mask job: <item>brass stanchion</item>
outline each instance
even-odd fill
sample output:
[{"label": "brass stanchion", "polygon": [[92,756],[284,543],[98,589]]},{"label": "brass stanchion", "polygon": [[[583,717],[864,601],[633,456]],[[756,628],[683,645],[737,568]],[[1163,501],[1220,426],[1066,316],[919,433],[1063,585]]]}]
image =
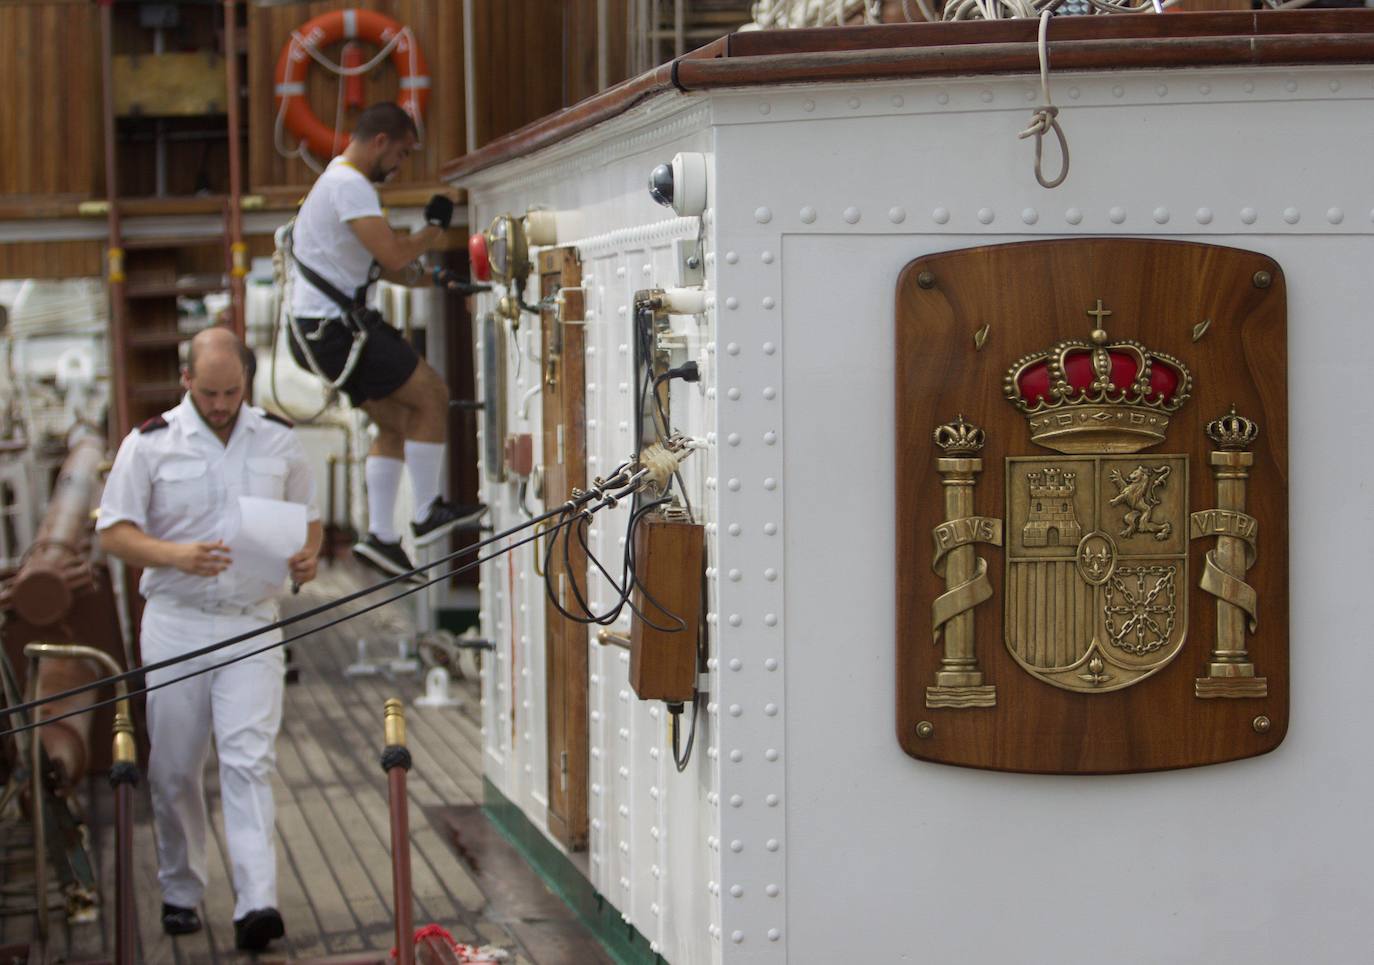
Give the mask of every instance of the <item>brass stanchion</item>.
[{"label": "brass stanchion", "polygon": [[139,780],[133,724],[126,703],[121,701],[115,716],[113,746],[113,762],[109,777],[115,793],[116,865],[115,885],[116,889],[115,965],[133,965],[136,961],[136,930],[133,875],[133,791]]},{"label": "brass stanchion", "polygon": [[413,908],[408,827],[408,805],[406,779],[412,761],[406,743],[404,711],[402,701],[392,697],[384,704],[384,731],[386,744],[381,757],[382,766],[388,775],[396,939],[396,948],[399,965],[415,965],[415,956],[413,942]]}]

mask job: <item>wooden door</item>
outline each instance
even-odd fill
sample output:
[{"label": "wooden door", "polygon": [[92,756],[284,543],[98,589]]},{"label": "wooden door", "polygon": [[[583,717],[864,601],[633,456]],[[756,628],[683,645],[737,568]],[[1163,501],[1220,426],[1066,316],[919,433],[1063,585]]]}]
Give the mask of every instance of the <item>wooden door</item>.
[{"label": "wooden door", "polygon": [[[588,639],[586,626],[563,617],[551,601],[546,601],[546,690],[548,733],[548,825],[551,832],[571,850],[585,849],[588,838]],[[542,343],[544,504],[549,509],[567,500],[573,488],[586,487],[584,330],[581,322],[560,322],[556,307],[541,311]],[[582,274],[575,249],[564,246],[539,253],[540,297],[547,300],[561,288],[579,288]],[[562,606],[571,612],[579,612],[569,580],[573,576],[586,598],[587,562],[573,538],[568,558],[572,567],[565,566],[561,544],[549,562],[549,580]]]}]

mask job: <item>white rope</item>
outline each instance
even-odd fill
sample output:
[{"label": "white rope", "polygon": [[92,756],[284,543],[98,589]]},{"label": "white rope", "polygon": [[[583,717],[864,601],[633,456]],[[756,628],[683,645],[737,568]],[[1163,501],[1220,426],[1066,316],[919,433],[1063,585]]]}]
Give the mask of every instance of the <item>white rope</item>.
[{"label": "white rope", "polygon": [[[1041,11],[1038,34],[1038,46],[1043,105],[1035,110],[1031,124],[1017,136],[1020,140],[1033,135],[1035,139],[1035,162],[1034,171],[1037,182],[1046,189],[1052,189],[1062,184],[1068,175],[1070,161],[1067,141],[1057,119],[1059,111],[1053,104],[1049,86],[1047,33],[1048,23],[1053,13],[1048,8]],[[1046,180],[1042,169],[1043,137],[1052,130],[1056,134],[1061,149],[1062,167],[1057,178]]]}]

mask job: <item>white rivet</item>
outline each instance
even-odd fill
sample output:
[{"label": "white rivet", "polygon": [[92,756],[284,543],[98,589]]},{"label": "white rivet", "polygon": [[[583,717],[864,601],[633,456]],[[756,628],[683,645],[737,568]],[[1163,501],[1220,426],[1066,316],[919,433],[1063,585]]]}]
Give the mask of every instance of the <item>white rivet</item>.
[{"label": "white rivet", "polygon": [[1166,96],[1168,92],[1168,86],[1162,83],[1157,85],[1155,89],[1158,96],[1162,97]]},{"label": "white rivet", "polygon": [[[651,942],[650,949],[652,953],[657,954],[661,951],[661,947],[659,943],[655,941],[656,942]],[[774,932],[770,931],[770,940]]]},{"label": "white rivet", "polygon": [[766,115],[770,113],[771,109],[771,105],[765,101],[758,106],[758,110],[761,115]]},{"label": "white rivet", "polygon": [[764,571],[764,575],[765,579],[771,582],[777,580],[777,571],[773,568],[766,568]]},{"label": "white rivet", "polygon": [[770,430],[764,434],[763,439],[767,445],[775,445],[777,437],[774,431]]},{"label": "white rivet", "polygon": [[779,887],[773,883],[769,883],[764,890],[769,897],[776,897],[780,892]]},{"label": "white rivet", "polygon": [[1214,215],[1212,210],[1207,207],[1202,207],[1196,210],[1195,217],[1198,223],[1206,225],[1212,222]]},{"label": "white rivet", "polygon": [[708,658],[707,664],[708,670],[714,671],[718,668],[719,664],[718,659],[714,657]]},{"label": "white rivet", "polygon": [[1343,211],[1337,207],[1333,207],[1327,210],[1326,216],[1329,223],[1333,224],[1340,224],[1344,219]]},{"label": "white rivet", "polygon": [[1289,224],[1297,224],[1300,220],[1300,211],[1295,207],[1289,207],[1284,210],[1283,215],[1284,220]]},{"label": "white rivet", "polygon": [[1034,225],[1038,220],[1038,212],[1032,208],[1025,208],[1021,213],[1021,218],[1026,225]]},{"label": "white rivet", "polygon": [[744,932],[739,930],[737,930],[732,933],[731,938],[734,943],[742,943],[745,937]]},{"label": "white rivet", "polygon": [[849,107],[852,109],[856,109],[860,107],[861,103],[860,99],[857,97],[850,97],[847,102]]},{"label": "white rivet", "polygon": [[777,531],[777,527],[775,523],[769,522],[764,525],[763,530],[765,534],[770,536],[775,535]]},{"label": "white rivet", "polygon": [[1328,85],[1328,86],[1332,93],[1338,92],[1341,88],[1341,83],[1337,80],[1331,80]]},{"label": "white rivet", "polygon": [[712,399],[716,398],[716,391],[714,387],[709,387],[706,391],[706,396],[708,399]]},{"label": "white rivet", "polygon": [[1257,213],[1255,209],[1251,207],[1244,207],[1240,213],[1240,219],[1247,225],[1256,223],[1257,218]]},{"label": "white rivet", "polygon": [[765,753],[765,757],[768,761],[773,762],[777,760],[779,756],[779,752],[775,749],[769,748]]},{"label": "white rivet", "polygon": [[1023,91],[1023,97],[1025,101],[1030,102],[1034,100],[1036,96],[1035,90],[1028,88]]},{"label": "white rivet", "polygon": [[1251,81],[1247,80],[1242,84],[1244,92],[1250,93],[1255,90],[1255,84]]},{"label": "white rivet", "polygon": [[730,625],[734,627],[739,627],[742,623],[742,617],[738,614],[732,614],[729,618]]},{"label": "white rivet", "polygon": [[771,852],[776,852],[780,846],[779,842],[775,839],[769,839],[766,843],[767,850]]},{"label": "white rivet", "polygon": [[1069,88],[1068,94],[1071,99],[1077,100],[1081,96],[1081,92],[1079,88],[1075,86]]},{"label": "white rivet", "polygon": [[626,276],[626,269],[623,265],[616,268],[616,276],[622,278]]},{"label": "white rivet", "polygon": [[730,433],[727,437],[727,444],[732,447],[738,446],[740,441],[740,436],[736,433]]},{"label": "white rivet", "polygon": [[779,799],[776,794],[768,794],[765,800],[766,804],[770,807],[774,807],[778,805]]},{"label": "white rivet", "polygon": [[727,481],[727,487],[732,491],[739,491],[742,484],[738,478],[732,478]]},{"label": "white rivet", "polygon": [[994,211],[990,208],[985,207],[978,210],[977,215],[979,222],[986,225],[992,223],[995,217]]},{"label": "white rivet", "polygon": [[950,212],[945,207],[937,207],[932,212],[931,216],[933,221],[938,224],[946,224],[950,219]]},{"label": "white rivet", "polygon": [[762,394],[765,400],[773,400],[776,396],[776,389],[771,386],[767,386],[762,390]]},{"label": "white rivet", "polygon": [[762,346],[763,353],[770,356],[774,354],[776,350],[774,343],[770,342],[765,342]]},{"label": "white rivet", "polygon": [[780,930],[773,928],[766,933],[769,940],[775,942],[779,940],[781,936]]},{"label": "white rivet", "polygon": [[765,625],[771,627],[777,625],[777,614],[769,613],[765,615],[764,620]]},{"label": "white rivet", "polygon": [[730,296],[726,298],[725,304],[727,309],[734,310],[738,308],[739,304],[738,298],[734,296]]},{"label": "white rivet", "polygon": [[891,106],[901,108],[904,104],[904,99],[902,95],[898,94],[894,94],[890,99]]},{"label": "white rivet", "polygon": [[742,578],[742,572],[738,569],[731,569],[728,574],[729,578],[732,582],[739,582]]},{"label": "white rivet", "polygon": [[732,704],[729,709],[730,715],[734,717],[741,717],[743,710],[740,704]]},{"label": "white rivet", "polygon": [[772,477],[767,477],[763,482],[763,488],[768,491],[774,491],[777,487],[776,479]]},{"label": "white rivet", "polygon": [[946,92],[942,91],[935,96],[938,103],[943,105],[948,103],[949,99],[949,95]]},{"label": "white rivet", "polygon": [[770,309],[774,308],[776,303],[774,298],[771,296],[767,296],[762,299],[761,305],[765,309]]},{"label": "white rivet", "polygon": [[730,670],[737,672],[741,670],[743,665],[741,658],[732,658],[729,663]]},{"label": "white rivet", "polygon": [[726,252],[725,258],[726,262],[732,265],[737,263],[739,259],[737,252],[731,250]]},{"label": "white rivet", "polygon": [[740,351],[740,346],[736,343],[732,342],[727,344],[726,352],[732,356],[737,356]]},{"label": "white rivet", "polygon": [[895,224],[900,224],[904,222],[906,218],[906,213],[903,207],[895,206],[889,209],[888,216],[889,220]]},{"label": "white rivet", "polygon": [[774,261],[774,256],[772,252],[765,249],[761,254],[761,259],[764,264],[770,264]]},{"label": "white rivet", "polygon": [[743,887],[737,884],[730,887],[730,893],[732,896],[737,898],[742,896],[744,892]]},{"label": "white rivet", "polygon": [[993,92],[985,89],[980,92],[980,100],[985,103],[991,103],[994,98]]},{"label": "white rivet", "polygon": [[1296,92],[1298,88],[1298,83],[1294,80],[1288,80],[1284,85],[1286,90],[1291,93]]},{"label": "white rivet", "polygon": [[1170,219],[1170,213],[1167,208],[1161,206],[1154,209],[1152,216],[1156,223],[1161,224],[1166,224]]},{"label": "white rivet", "polygon": [[730,752],[729,756],[732,762],[738,763],[743,760],[743,752],[739,749],[735,749]]},{"label": "white rivet", "polygon": [[1199,87],[1199,91],[1203,96],[1210,94],[1212,89],[1211,85],[1207,83],[1202,83]]},{"label": "white rivet", "polygon": [[733,523],[729,525],[727,531],[732,536],[739,536],[741,532],[741,528],[739,524]]},{"label": "white rivet", "polygon": [[813,112],[816,106],[814,100],[808,98],[803,101],[803,110],[807,112]]},{"label": "white rivet", "polygon": [[735,401],[739,400],[741,397],[741,390],[737,387],[730,387],[727,392],[727,396],[730,400]]},{"label": "white rivet", "polygon": [[758,207],[755,212],[754,215],[757,222],[763,224],[770,223],[772,216],[771,210],[766,207]]},{"label": "white rivet", "polygon": [[1126,214],[1125,209],[1119,206],[1115,206],[1108,210],[1108,218],[1115,224],[1122,224],[1126,219]]},{"label": "white rivet", "polygon": [[771,717],[777,715],[778,711],[777,705],[773,703],[769,703],[765,705],[764,711],[765,715]]},{"label": "white rivet", "polygon": [[1124,87],[1121,85],[1115,85],[1112,89],[1113,96],[1117,98],[1121,98],[1124,94]]},{"label": "white rivet", "polygon": [[770,671],[776,671],[778,667],[778,661],[774,658],[769,658],[765,660],[765,668]]},{"label": "white rivet", "polygon": [[642,274],[646,277],[652,276],[652,265],[646,262],[642,267]]},{"label": "white rivet", "polygon": [[851,206],[845,209],[843,213],[843,217],[846,222],[850,224],[857,224],[861,219],[861,212],[859,208]]},{"label": "white rivet", "polygon": [[1080,224],[1083,218],[1083,214],[1081,210],[1075,207],[1071,207],[1065,211],[1065,219],[1068,224],[1075,225]]},{"label": "white rivet", "polygon": [[730,843],[729,847],[732,852],[738,853],[742,852],[744,846],[742,841],[738,839],[734,839]]},{"label": "white rivet", "polygon": [[743,797],[737,793],[731,796],[729,804],[733,807],[738,808],[742,806],[744,801]]},{"label": "white rivet", "polygon": [[812,206],[803,206],[799,212],[799,217],[802,222],[807,224],[811,224],[815,222],[817,217],[817,212]]}]

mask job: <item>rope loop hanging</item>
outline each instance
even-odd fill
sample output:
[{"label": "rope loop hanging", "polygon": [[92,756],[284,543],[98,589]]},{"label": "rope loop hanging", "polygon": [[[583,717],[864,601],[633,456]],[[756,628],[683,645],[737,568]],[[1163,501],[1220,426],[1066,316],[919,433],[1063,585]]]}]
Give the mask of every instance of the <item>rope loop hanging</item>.
[{"label": "rope loop hanging", "polygon": [[[1058,120],[1059,108],[1053,104],[1049,86],[1047,28],[1053,11],[1046,9],[1041,11],[1038,36],[1039,63],[1043,97],[1043,104],[1034,111],[1031,123],[1017,135],[1019,139],[1035,136],[1035,154],[1034,171],[1037,182],[1046,189],[1053,189],[1063,183],[1069,173],[1070,163],[1070,154],[1067,140]],[[1046,178],[1043,169],[1043,144],[1045,135],[1052,131],[1057,136],[1063,164],[1058,175],[1050,180]]]}]

